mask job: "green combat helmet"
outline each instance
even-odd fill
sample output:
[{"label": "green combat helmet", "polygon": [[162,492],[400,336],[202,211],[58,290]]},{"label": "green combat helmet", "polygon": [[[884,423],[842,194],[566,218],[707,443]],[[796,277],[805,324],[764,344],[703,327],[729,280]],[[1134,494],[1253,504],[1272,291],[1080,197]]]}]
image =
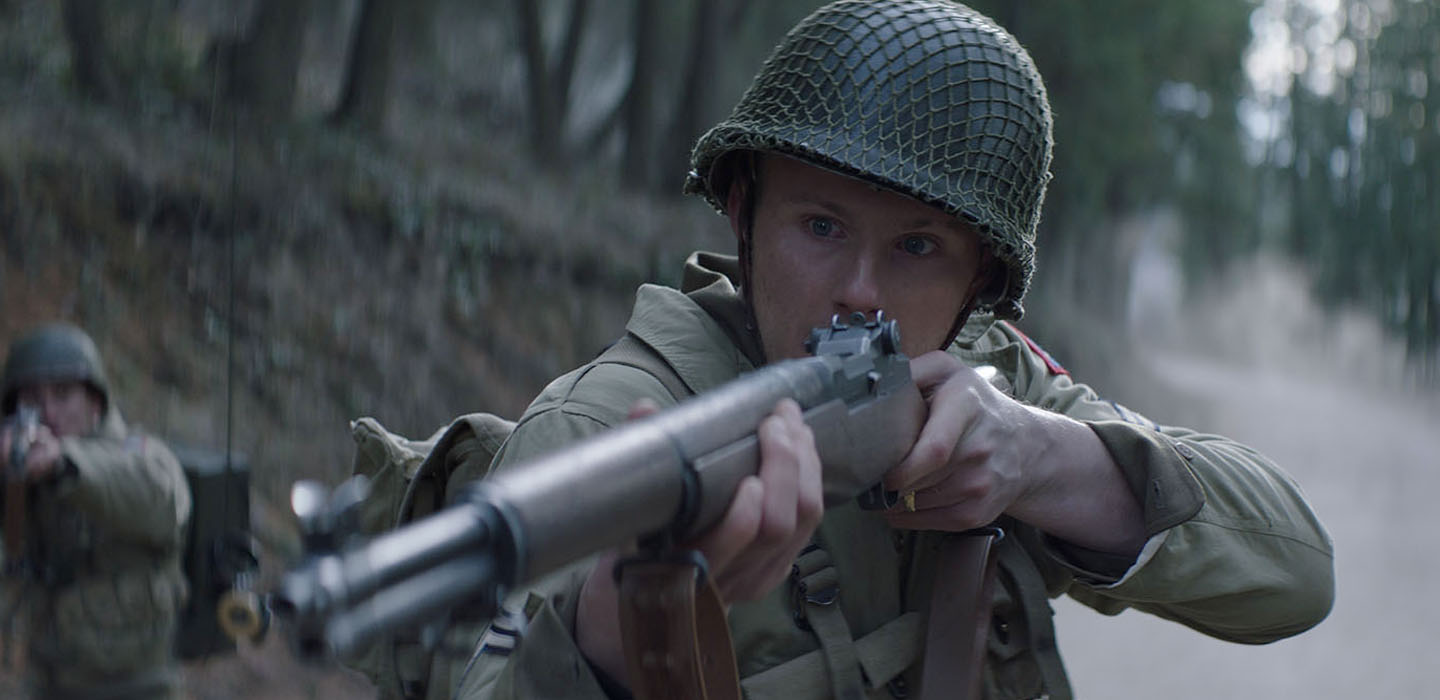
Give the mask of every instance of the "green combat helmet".
[{"label": "green combat helmet", "polygon": [[88,384],[101,396],[102,406],[108,405],[109,383],[101,362],[98,350],[92,339],[83,330],[68,324],[56,323],[39,327],[14,342],[7,357],[3,373],[3,399],[0,403],[0,415],[9,415],[16,410],[16,395],[21,387],[37,383],[79,380]]},{"label": "green combat helmet", "polygon": [[730,116],[698,140],[684,191],[701,195],[723,212],[732,176],[723,156],[734,151],[771,151],[789,155],[886,187],[942,209],[974,225],[1007,272],[980,302],[1001,318],[1018,318],[1034,267],[1035,237],[1051,163],[1052,119],[1044,85],[1026,50],[1007,32],[969,7],[941,0],[846,0],[822,7],[793,29],[773,52]]}]

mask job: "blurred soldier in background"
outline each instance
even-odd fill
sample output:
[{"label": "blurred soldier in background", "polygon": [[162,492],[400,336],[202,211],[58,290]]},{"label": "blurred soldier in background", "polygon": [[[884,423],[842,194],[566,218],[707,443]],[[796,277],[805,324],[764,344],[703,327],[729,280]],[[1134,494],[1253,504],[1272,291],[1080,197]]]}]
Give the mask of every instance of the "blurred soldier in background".
[{"label": "blurred soldier in background", "polygon": [[87,334],[71,325],[57,324],[37,328],[12,344],[3,371],[3,430],[0,441],[6,482],[5,585],[15,606],[25,650],[28,683],[36,698],[161,698],[177,696],[179,681],[172,655],[176,621],[187,592],[180,559],[192,499],[179,463],[162,441],[127,428],[114,401],[96,346]]},{"label": "blurred soldier in background", "polygon": [[[699,139],[686,190],[702,196],[729,218],[739,256],[696,254],[687,265],[681,290],[642,286],[627,331],[654,358],[649,363],[589,365],[556,380],[532,404],[494,463],[500,470],[625,420],[636,405],[668,406],[770,362],[801,356],[809,329],[857,314],[895,318],[929,412],[917,444],[885,480],[904,500],[886,513],[841,506],[822,513],[820,468],[811,433],[793,402],[782,402],[759,430],[761,468],[741,484],[724,519],[696,543],[725,603],[742,687],[749,698],[904,697],[917,689],[927,698],[968,696],[967,685],[989,698],[1071,697],[1056,645],[1048,598],[1066,594],[1108,615],[1133,607],[1233,642],[1262,643],[1299,633],[1324,619],[1334,598],[1331,540],[1293,481],[1261,454],[1225,438],[1158,424],[1072,380],[1069,373],[1014,327],[1034,268],[1035,238],[1051,162],[1052,122],[1045,86],[1026,51],[1005,30],[965,6],[939,0],[842,1],[817,10],[783,39],[729,118]],[[458,685],[465,697],[618,697],[649,671],[665,671],[657,656],[626,665],[612,555],[559,572],[509,600],[508,615],[491,625]],[[982,672],[957,676],[968,660],[943,653],[937,640],[970,634],[947,609],[976,573],[952,568],[944,555],[965,531],[992,524],[1002,527],[993,595],[984,594]],[[1000,388],[971,368],[992,365],[1005,380]]]}]

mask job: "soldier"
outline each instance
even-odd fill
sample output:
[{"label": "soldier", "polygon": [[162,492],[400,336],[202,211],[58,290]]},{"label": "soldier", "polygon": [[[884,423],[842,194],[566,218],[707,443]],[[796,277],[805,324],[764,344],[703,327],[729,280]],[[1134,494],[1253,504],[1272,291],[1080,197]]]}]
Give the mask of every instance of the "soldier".
[{"label": "soldier", "polygon": [[[1078,383],[1015,326],[1033,270],[1036,232],[1051,162],[1052,124],[1045,88],[1028,54],[1008,33],[968,7],[940,0],[850,0],[817,9],[781,42],[729,117],[698,140],[686,186],[726,215],[739,245],[736,258],[698,252],[688,260],[681,290],[642,286],[626,331],[657,358],[653,371],[616,363],[585,366],[556,380],[534,401],[494,463],[498,470],[628,419],[634,406],[667,406],[770,362],[799,356],[809,328],[857,313],[895,318],[930,412],[918,441],[885,482],[905,494],[903,505],[883,514],[845,506],[822,513],[818,457],[795,404],[783,401],[760,428],[761,472],[743,481],[722,521],[696,542],[726,603],[742,687],[750,698],[904,697],[929,670],[963,659],[929,659],[923,630],[952,624],[927,609],[931,591],[959,586],[937,559],[952,534],[994,522],[1008,533],[1001,541],[980,685],[985,698],[1071,697],[1055,641],[1049,598],[1066,594],[1106,615],[1134,607],[1230,642],[1265,643],[1307,630],[1327,615],[1333,600],[1332,542],[1291,478],[1259,453],[1225,438],[1157,424]],[[463,697],[614,697],[632,683],[618,642],[619,616],[610,555],[552,575],[511,600],[524,624],[495,623],[457,683]],[[992,364],[1009,384],[1002,392],[970,367]],[[959,695],[959,687],[922,687],[926,698]]]},{"label": "soldier", "polygon": [[[19,589],[17,606],[26,645],[27,679],[36,698],[164,698],[178,695],[178,679],[172,657],[176,620],[187,591],[179,561],[192,500],[178,461],[160,440],[127,428],[115,403],[95,344],[83,331],[68,324],[42,326],[12,343],[3,372],[3,413],[7,420],[0,442],[7,478],[22,468],[25,485],[23,552],[7,551],[5,585]],[[14,419],[24,408],[38,412],[39,425],[24,432]],[[9,463],[22,450],[23,467]]]}]

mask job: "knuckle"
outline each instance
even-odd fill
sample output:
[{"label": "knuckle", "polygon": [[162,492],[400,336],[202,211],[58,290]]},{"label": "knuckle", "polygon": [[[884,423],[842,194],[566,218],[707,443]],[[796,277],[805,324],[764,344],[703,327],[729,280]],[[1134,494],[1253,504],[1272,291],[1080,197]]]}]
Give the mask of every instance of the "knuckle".
[{"label": "knuckle", "polygon": [[987,471],[973,473],[958,486],[958,497],[965,502],[980,502],[986,500],[995,491],[996,481],[993,474]]},{"label": "knuckle", "polygon": [[759,526],[755,534],[755,542],[759,545],[765,547],[773,547],[786,542],[794,529],[793,523],[784,523],[778,518],[766,518]]},{"label": "knuckle", "polygon": [[802,497],[797,506],[797,522],[807,528],[813,529],[823,518],[824,509],[823,496],[818,493],[807,493]]},{"label": "knuckle", "polygon": [[797,444],[803,447],[808,447],[813,450],[815,443],[814,432],[808,424],[802,421],[797,421],[793,434],[794,439]]},{"label": "knuckle", "polygon": [[758,428],[758,432],[761,439],[773,443],[781,440],[784,436],[784,424],[781,418],[776,415],[770,415],[762,420]]},{"label": "knuckle", "polygon": [[918,464],[926,466],[942,465],[948,461],[952,451],[951,446],[934,440],[925,440],[915,445],[915,459]]}]

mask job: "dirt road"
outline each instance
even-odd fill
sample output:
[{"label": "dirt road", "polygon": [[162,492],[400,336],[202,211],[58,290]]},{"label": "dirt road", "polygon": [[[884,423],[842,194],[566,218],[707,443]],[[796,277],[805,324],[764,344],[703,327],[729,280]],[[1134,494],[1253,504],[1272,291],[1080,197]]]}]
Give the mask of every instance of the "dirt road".
[{"label": "dirt road", "polygon": [[1281,363],[1249,367],[1169,353],[1150,356],[1158,375],[1210,406],[1215,424],[1197,427],[1224,434],[1261,449],[1297,477],[1332,534],[1336,547],[1337,599],[1331,616],[1316,628],[1296,638],[1257,648],[1220,642],[1132,611],[1108,619],[1065,599],[1056,604],[1060,642],[1078,697],[1091,699],[1216,698],[1433,698],[1439,674],[1434,647],[1440,636],[1440,606],[1434,594],[1440,581],[1440,400],[1397,388],[1383,391],[1372,382],[1353,381],[1344,370],[1326,370],[1322,364],[1288,367]]}]

